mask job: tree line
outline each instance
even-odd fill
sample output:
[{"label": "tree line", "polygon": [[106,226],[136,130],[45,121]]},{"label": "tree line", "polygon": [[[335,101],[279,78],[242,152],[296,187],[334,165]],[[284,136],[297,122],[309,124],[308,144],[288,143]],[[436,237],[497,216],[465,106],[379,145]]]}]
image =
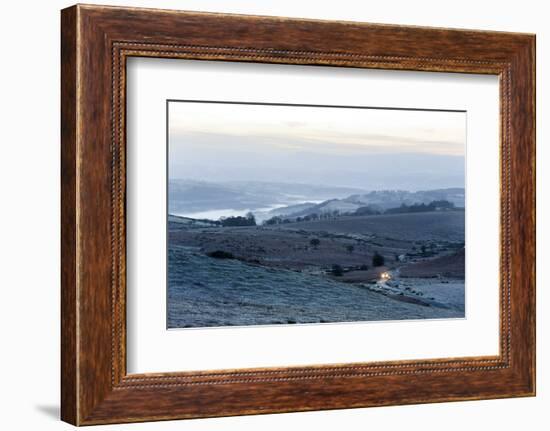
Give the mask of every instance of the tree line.
[{"label": "tree line", "polygon": [[361,207],[353,212],[342,213],[338,210],[334,210],[320,213],[313,213],[308,215],[295,217],[290,217],[274,216],[264,221],[263,225],[274,225],[321,220],[334,219],[342,215],[355,216],[373,215],[406,213],[425,212],[444,210],[451,210],[455,209],[455,204],[446,200],[436,200],[426,204],[425,203],[408,205],[404,203],[399,207],[384,210],[379,210],[370,206]]},{"label": "tree line", "polygon": [[248,212],[245,216],[239,216],[221,217],[219,221],[223,227],[247,226],[256,226],[256,220],[254,215],[252,212]]}]

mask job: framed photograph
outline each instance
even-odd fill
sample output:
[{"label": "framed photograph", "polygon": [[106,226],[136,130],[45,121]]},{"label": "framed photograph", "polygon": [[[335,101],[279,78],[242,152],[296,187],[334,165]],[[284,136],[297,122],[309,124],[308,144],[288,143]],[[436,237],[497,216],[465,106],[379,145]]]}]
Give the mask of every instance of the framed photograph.
[{"label": "framed photograph", "polygon": [[528,396],[535,395],[535,35],[128,8],[77,5],[62,11],[62,398],[61,419],[76,425],[83,425]]}]

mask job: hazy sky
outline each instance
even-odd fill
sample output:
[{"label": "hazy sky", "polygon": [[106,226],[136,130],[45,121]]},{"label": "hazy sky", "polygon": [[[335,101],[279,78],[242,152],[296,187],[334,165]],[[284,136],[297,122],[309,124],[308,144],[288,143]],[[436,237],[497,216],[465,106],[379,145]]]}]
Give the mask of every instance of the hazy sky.
[{"label": "hazy sky", "polygon": [[446,112],[258,105],[169,102],[169,160],[170,178],[184,178],[219,182],[237,180],[293,182],[361,187],[367,189],[394,188],[417,189],[464,186],[464,165],[466,126],[466,114],[462,112]]}]

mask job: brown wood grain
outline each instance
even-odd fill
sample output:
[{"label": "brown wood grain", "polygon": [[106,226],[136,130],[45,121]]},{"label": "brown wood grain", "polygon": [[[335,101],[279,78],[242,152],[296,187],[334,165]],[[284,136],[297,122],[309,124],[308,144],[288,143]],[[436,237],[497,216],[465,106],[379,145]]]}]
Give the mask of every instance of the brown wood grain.
[{"label": "brown wood grain", "polygon": [[76,377],[78,373],[76,348],[77,344],[76,313],[77,306],[76,293],[76,177],[76,28],[76,8],[67,9],[62,15],[61,36],[61,196],[61,253],[62,257],[61,276],[61,310],[62,316],[61,325],[61,415],[64,420],[73,423],[77,423],[77,386]]},{"label": "brown wood grain", "polygon": [[[62,419],[75,425],[374,406],[535,395],[535,110],[535,36],[523,34],[230,15],[80,5],[62,10],[62,135]],[[500,76],[501,132],[501,303],[500,354],[496,357],[441,358],[428,360],[277,368],[126,375],[125,322],[126,275],[125,246],[125,139],[126,59],[130,56],[139,56],[210,60],[494,74]]]}]

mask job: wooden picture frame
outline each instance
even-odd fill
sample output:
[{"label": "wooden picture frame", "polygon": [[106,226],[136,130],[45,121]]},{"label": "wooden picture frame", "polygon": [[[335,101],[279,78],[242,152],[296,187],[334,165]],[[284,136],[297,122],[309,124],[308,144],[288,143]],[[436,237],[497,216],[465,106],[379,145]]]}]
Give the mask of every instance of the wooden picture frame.
[{"label": "wooden picture frame", "polygon": [[[62,10],[61,44],[62,170],[62,233],[61,418],[68,423],[82,425],[361,407],[526,396],[535,395],[535,35],[341,22],[79,5]],[[498,75],[500,79],[501,192],[500,309],[500,355],[492,357],[470,357],[298,367],[128,375],[126,371],[125,267],[125,64],[130,56],[312,65],[401,70],[454,72]]]}]

